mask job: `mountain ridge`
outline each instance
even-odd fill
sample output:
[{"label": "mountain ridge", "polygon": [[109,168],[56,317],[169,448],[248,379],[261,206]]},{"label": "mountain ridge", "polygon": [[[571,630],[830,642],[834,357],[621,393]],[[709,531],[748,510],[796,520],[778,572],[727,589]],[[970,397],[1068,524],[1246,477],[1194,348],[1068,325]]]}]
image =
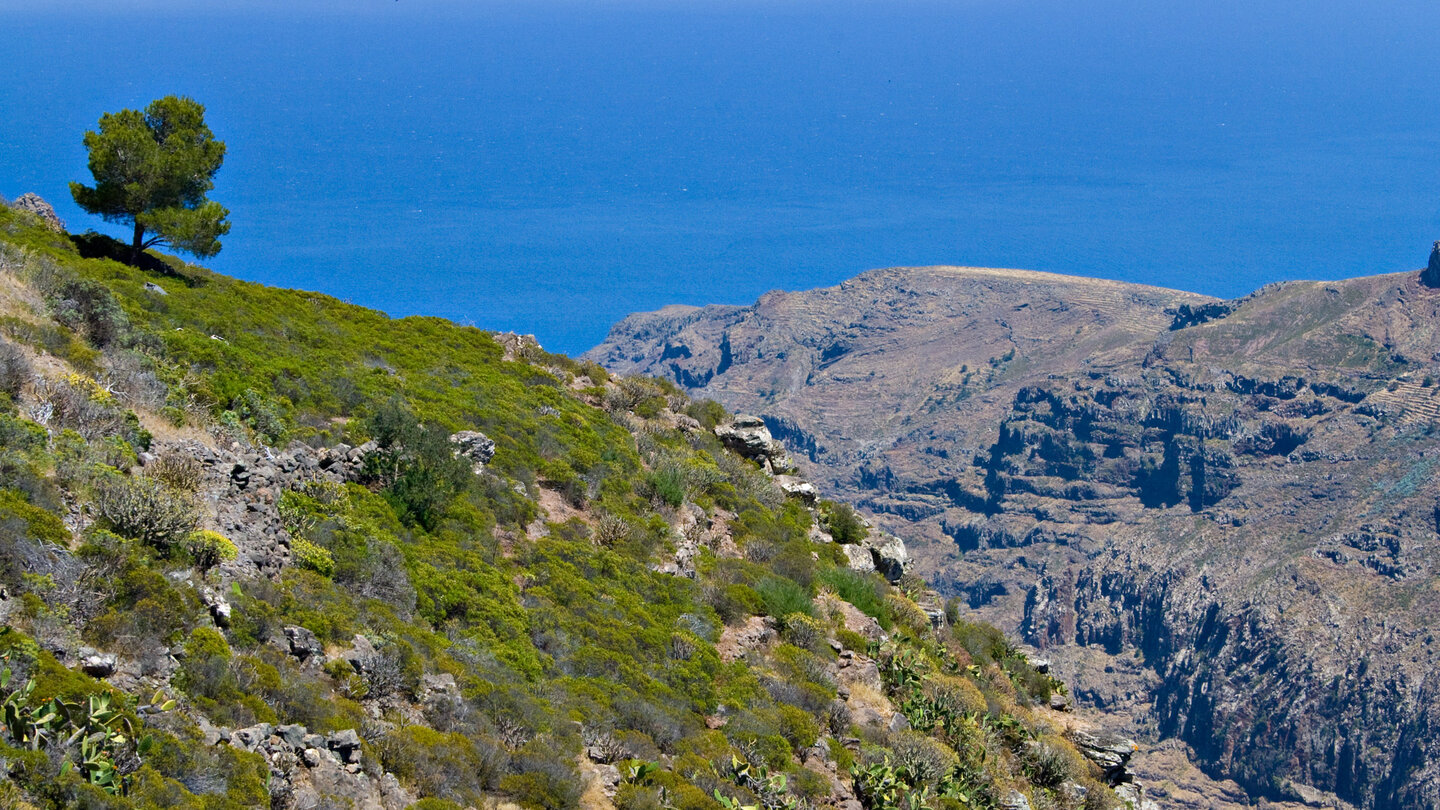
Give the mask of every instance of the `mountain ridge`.
[{"label": "mountain ridge", "polygon": [[[1057,658],[1091,704],[1135,712],[1143,736],[1184,739],[1211,773],[1235,778],[1259,795],[1294,798],[1315,788],[1361,807],[1431,806],[1440,801],[1434,753],[1417,740],[1435,729],[1428,698],[1439,607],[1432,595],[1437,571],[1425,549],[1434,542],[1440,493],[1428,471],[1437,445],[1440,298],[1411,271],[1328,281],[1279,282],[1232,301],[1113,282],[1035,274],[1004,276],[898,268],[870,272],[837,287],[771,296],[711,320],[695,313],[668,325],[632,315],[587,357],[628,372],[663,375],[730,406],[759,412],[804,459],[807,472],[868,508],[884,526],[908,538],[927,577]],[[1116,662],[1133,652],[1147,664],[1129,676]],[[651,327],[643,338],[625,331],[636,323]],[[717,370],[722,342],[733,363]]]}]

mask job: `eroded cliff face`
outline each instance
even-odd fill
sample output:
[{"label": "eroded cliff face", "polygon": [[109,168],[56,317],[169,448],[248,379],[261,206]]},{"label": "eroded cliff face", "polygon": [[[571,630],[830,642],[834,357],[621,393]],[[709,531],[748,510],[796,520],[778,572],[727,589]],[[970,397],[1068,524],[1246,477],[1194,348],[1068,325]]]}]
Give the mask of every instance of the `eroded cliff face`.
[{"label": "eroded cliff face", "polygon": [[1440,579],[1434,562],[1439,516],[1440,294],[1410,274],[1276,285],[1231,303],[1157,289],[1029,273],[933,268],[878,271],[828,290],[768,295],[753,307],[671,311],[628,318],[592,356],[619,370],[664,375],[737,408],[761,413],[812,476],[858,499],[888,528],[907,538],[925,576],[1073,669],[1077,695],[1095,705],[1133,705],[1138,730],[1187,741],[1202,764],[1260,794],[1377,807],[1440,806],[1437,625],[1440,621]]}]

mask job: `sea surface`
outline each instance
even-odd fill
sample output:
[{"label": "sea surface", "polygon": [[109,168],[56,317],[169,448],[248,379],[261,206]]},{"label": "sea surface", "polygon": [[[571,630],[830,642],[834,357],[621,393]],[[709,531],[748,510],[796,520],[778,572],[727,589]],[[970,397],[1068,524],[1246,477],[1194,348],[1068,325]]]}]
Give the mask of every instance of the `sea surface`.
[{"label": "sea surface", "polygon": [[1027,268],[1163,285],[1230,297],[1280,279],[1330,278],[1419,268],[1440,230],[1440,2],[1294,0],[834,2],[711,0],[648,2],[374,0],[262,2],[0,0],[0,195],[39,192],[75,230],[124,231],[83,213],[69,200],[68,181],[89,179],[81,136],[101,114],[173,93],[197,98],[229,152],[212,197],[231,208],[233,229],[211,267],[248,280],[318,290],[397,315],[432,314],[492,329],[534,333],[548,349],[574,353],[595,345],[624,314],[674,303],[748,303],[767,290],[828,286],[871,267],[944,263]]}]

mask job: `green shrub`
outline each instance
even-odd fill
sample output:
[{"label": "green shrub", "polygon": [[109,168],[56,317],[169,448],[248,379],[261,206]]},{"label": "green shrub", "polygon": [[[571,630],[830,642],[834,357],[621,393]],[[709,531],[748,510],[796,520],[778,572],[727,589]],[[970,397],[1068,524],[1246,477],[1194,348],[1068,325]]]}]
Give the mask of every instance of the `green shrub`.
[{"label": "green shrub", "polygon": [[824,585],[829,587],[841,598],[862,612],[878,621],[887,630],[891,620],[884,600],[889,587],[879,575],[874,573],[863,573],[847,568],[833,568],[820,573],[818,579]]},{"label": "green shrub", "polygon": [[428,797],[420,800],[409,806],[408,810],[465,810],[464,806],[458,803],[444,799]]},{"label": "green shrub", "polygon": [[811,616],[803,613],[791,613],[782,618],[782,638],[789,643],[802,649],[817,651],[824,645],[827,639],[825,629],[818,620]]},{"label": "green shrub", "polygon": [[691,401],[684,409],[685,413],[695,419],[707,430],[712,430],[727,419],[728,414],[723,406],[711,399]]},{"label": "green shrub", "polygon": [[928,633],[931,626],[929,616],[914,602],[898,592],[892,592],[886,596],[885,601],[886,610],[895,625],[907,631],[916,636],[922,636]]},{"label": "green shrub", "polygon": [[793,581],[782,577],[771,576],[761,580],[756,586],[755,590],[760,597],[765,614],[780,619],[795,613],[814,618],[814,606],[808,593]]},{"label": "green shrub", "polygon": [[216,532],[208,530],[202,530],[191,533],[187,541],[187,549],[193,563],[204,573],[224,562],[235,560],[238,556],[238,549],[230,539]]},{"label": "green shrub", "polygon": [[366,427],[379,446],[379,450],[366,457],[365,474],[369,480],[383,487],[402,520],[433,531],[451,499],[471,484],[473,476],[470,462],[455,456],[449,433],[438,425],[421,423],[408,405],[398,398],[391,398],[366,420]]},{"label": "green shrub", "polygon": [[516,754],[512,763],[512,773],[503,777],[500,782],[500,789],[520,800],[523,806],[553,810],[572,810],[578,807],[584,788],[584,781],[571,760],[552,747],[548,751],[540,741],[534,741]]},{"label": "green shrub", "polygon": [[334,573],[334,560],[330,552],[324,548],[302,537],[292,537],[290,548],[292,558],[296,565],[324,576],[329,577]]},{"label": "green shrub", "polygon": [[109,288],[100,282],[83,279],[70,279],[47,291],[47,300],[57,321],[83,334],[92,345],[99,347],[110,345],[125,336],[129,328],[128,318]]},{"label": "green shrub", "polygon": [[499,745],[481,738],[469,738],[459,733],[444,733],[423,726],[409,725],[387,733],[377,746],[383,767],[410,785],[421,795],[452,804],[480,806],[485,794],[499,785],[506,769],[508,757]]},{"label": "green shrub", "polygon": [[271,400],[263,396],[253,389],[247,388],[232,401],[230,410],[234,412],[239,421],[254,431],[257,437],[268,444],[276,444],[286,433],[285,419],[281,407]]},{"label": "green shrub", "polygon": [[743,584],[731,584],[706,588],[706,601],[715,611],[722,623],[733,626],[765,610],[762,597],[754,588]]},{"label": "green shrub", "polygon": [[674,508],[678,507],[683,503],[685,496],[685,480],[684,471],[676,464],[662,464],[647,474],[645,481],[646,491],[652,499]]},{"label": "green shrub", "polygon": [[31,539],[64,547],[69,545],[71,536],[62,519],[53,513],[30,503],[23,493],[12,489],[0,490],[0,522],[11,519],[16,519],[23,525],[25,534]]},{"label": "green shrub", "polygon": [[165,486],[159,480],[145,476],[131,477],[112,475],[97,484],[93,503],[95,511],[102,524],[119,535],[141,541],[163,552],[167,552],[188,537],[194,530],[199,519],[198,508],[192,499]]},{"label": "green shrub", "polygon": [[839,544],[857,544],[864,541],[868,536],[868,531],[861,518],[847,502],[823,501],[820,505],[826,529]]},{"label": "green shrub", "polygon": [[202,468],[200,462],[192,456],[176,453],[163,455],[146,465],[145,474],[159,481],[175,492],[193,494],[198,492],[202,479]]},{"label": "green shrub", "polygon": [[819,725],[809,713],[795,706],[781,705],[778,709],[778,731],[796,753],[815,744],[819,737]]}]

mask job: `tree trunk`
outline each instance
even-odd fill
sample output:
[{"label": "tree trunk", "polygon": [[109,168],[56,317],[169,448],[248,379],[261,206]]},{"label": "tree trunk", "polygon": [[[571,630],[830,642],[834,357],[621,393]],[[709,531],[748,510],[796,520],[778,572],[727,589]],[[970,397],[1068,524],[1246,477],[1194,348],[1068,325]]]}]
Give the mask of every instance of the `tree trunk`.
[{"label": "tree trunk", "polygon": [[132,245],[132,263],[138,267],[143,249],[144,226],[137,221],[135,224]]}]

